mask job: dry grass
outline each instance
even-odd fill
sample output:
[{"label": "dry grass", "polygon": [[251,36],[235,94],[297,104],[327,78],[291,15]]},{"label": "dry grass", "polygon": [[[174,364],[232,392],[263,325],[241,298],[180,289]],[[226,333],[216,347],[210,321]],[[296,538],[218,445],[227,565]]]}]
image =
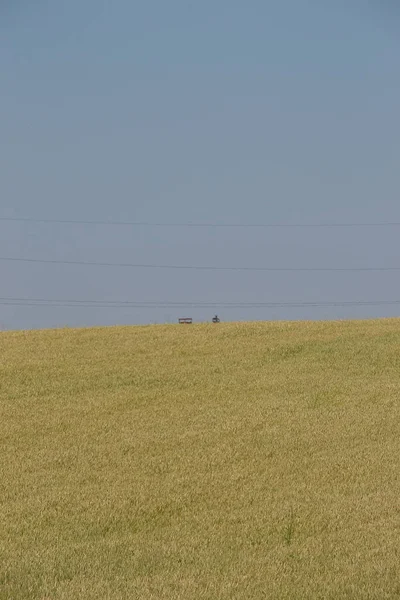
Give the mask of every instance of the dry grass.
[{"label": "dry grass", "polygon": [[0,334],[0,600],[127,599],[153,600],[302,599],[400,599],[400,320],[370,322],[245,324],[119,328]]}]

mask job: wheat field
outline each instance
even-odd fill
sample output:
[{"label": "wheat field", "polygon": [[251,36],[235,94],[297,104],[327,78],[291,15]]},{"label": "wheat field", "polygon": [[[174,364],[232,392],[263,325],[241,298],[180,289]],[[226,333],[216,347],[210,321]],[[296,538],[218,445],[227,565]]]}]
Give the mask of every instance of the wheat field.
[{"label": "wheat field", "polygon": [[245,323],[212,325],[132,327],[0,333],[0,600],[128,600],[380,599],[400,598],[400,320],[371,321],[318,323]]}]

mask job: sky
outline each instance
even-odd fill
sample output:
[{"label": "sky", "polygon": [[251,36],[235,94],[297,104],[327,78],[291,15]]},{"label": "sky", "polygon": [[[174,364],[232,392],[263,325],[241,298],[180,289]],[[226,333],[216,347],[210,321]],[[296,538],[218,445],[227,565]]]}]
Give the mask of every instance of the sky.
[{"label": "sky", "polygon": [[[399,182],[400,118],[400,12],[394,1],[228,0],[182,1],[72,0],[68,2],[4,0],[0,8],[1,133],[0,138],[0,218],[167,223],[299,224],[400,222]],[[35,263],[1,260],[0,329],[15,329],[175,322],[180,316],[209,321],[217,312],[223,320],[330,319],[398,316],[400,306],[246,306],[252,303],[283,304],[400,301],[399,273],[394,272],[178,270]],[[399,227],[174,227],[20,222],[0,220],[0,258],[13,258],[164,265],[295,268],[400,267]],[[58,301],[69,306],[31,306],[33,299]],[[108,301],[145,303],[142,307],[95,305]],[[206,306],[178,308],[164,303],[210,303]],[[79,300],[91,300],[88,306],[70,305]],[[243,303],[235,308],[212,303]]]}]

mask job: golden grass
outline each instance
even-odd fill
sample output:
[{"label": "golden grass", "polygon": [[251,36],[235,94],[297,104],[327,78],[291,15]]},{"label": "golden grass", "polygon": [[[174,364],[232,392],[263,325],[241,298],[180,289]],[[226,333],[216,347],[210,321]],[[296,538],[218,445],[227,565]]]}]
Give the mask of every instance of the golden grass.
[{"label": "golden grass", "polygon": [[0,333],[0,600],[124,599],[213,600],[242,599],[400,599],[400,320],[323,323],[267,323],[144,327],[9,333]]}]

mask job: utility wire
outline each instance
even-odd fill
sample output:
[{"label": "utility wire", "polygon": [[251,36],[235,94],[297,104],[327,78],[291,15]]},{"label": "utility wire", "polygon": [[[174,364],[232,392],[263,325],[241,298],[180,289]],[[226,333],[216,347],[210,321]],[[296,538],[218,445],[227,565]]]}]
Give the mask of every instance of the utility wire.
[{"label": "utility wire", "polygon": [[139,269],[178,270],[211,271],[238,271],[271,272],[387,272],[400,271],[400,267],[261,267],[245,266],[181,265],[149,264],[133,263],[119,263],[88,261],[45,259],[35,259],[23,257],[0,257],[0,261],[5,262],[15,262],[45,264],[60,265],[86,266],[95,267],[111,267]]},{"label": "utility wire", "polygon": [[58,300],[38,298],[20,298],[4,297],[0,299],[0,305],[13,306],[63,307],[96,308],[223,308],[227,309],[238,308],[289,308],[326,307],[347,307],[370,306],[381,306],[400,305],[400,300],[392,300],[382,301],[378,300],[364,301],[333,301],[291,302],[182,302],[160,301],[120,301],[78,300]]},{"label": "utility wire", "polygon": [[345,228],[400,227],[400,221],[374,222],[343,222],[329,223],[325,222],[315,223],[250,223],[196,222],[166,223],[142,221],[124,221],[102,220],[85,220],[32,218],[20,217],[0,217],[0,222],[14,222],[38,224],[71,225],[93,225],[106,226],[129,227],[181,228],[235,228],[237,229],[252,228]]}]

